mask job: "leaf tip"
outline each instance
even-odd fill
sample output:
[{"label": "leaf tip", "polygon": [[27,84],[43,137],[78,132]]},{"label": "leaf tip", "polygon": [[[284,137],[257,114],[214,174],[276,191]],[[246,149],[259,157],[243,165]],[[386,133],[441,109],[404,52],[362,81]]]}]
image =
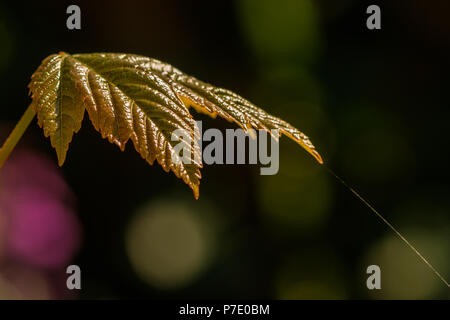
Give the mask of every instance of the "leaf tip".
[{"label": "leaf tip", "polygon": [[192,188],[195,200],[198,200],[199,196],[199,186],[197,185],[192,185],[191,188]]},{"label": "leaf tip", "polygon": [[65,154],[61,154],[57,152],[58,164],[59,167],[61,167],[64,163],[66,159],[66,154],[64,153]]},{"label": "leaf tip", "polygon": [[310,154],[314,157],[319,164],[323,164],[324,162],[321,156],[316,150],[313,146],[312,148],[304,143],[305,142],[300,141],[299,144]]},{"label": "leaf tip", "polygon": [[324,162],[322,158],[319,153],[315,150],[312,150],[311,154],[312,154],[315,159],[320,163],[318,164],[323,164]]}]

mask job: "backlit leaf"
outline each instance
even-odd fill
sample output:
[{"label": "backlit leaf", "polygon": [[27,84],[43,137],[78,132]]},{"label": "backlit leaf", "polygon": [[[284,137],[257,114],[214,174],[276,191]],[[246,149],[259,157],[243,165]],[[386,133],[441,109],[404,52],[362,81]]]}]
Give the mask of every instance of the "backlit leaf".
[{"label": "backlit leaf", "polygon": [[[194,160],[189,164],[174,160],[174,146],[181,142],[171,140],[173,132],[178,129],[186,130],[193,138],[198,138],[194,120],[188,109],[192,106],[198,111],[214,117],[218,115],[230,121],[234,121],[245,130],[252,128],[268,130],[277,129],[298,143],[322,164],[322,159],[306,135],[282,120],[268,114],[233,92],[212,86],[187,75],[170,65],[151,58],[129,54],[96,53],[71,55],[66,53],[58,53],[50,56],[44,60],[32,77],[29,87],[32,94],[32,106],[37,115],[39,125],[43,128],[45,136],[50,137],[52,146],[56,149],[59,165],[64,163],[73,134],[79,131],[86,110],[93,125],[101,135],[124,150],[127,141],[131,140],[139,154],[151,164],[156,160],[166,171],[172,171],[193,189],[195,197],[198,198],[199,190],[201,161]],[[196,139],[192,139],[193,143],[188,145],[191,154],[199,155],[201,151]]]}]

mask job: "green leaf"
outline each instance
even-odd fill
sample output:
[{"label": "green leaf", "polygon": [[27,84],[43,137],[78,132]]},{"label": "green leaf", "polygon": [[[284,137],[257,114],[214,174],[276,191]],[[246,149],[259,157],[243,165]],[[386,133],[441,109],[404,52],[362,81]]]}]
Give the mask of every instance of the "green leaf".
[{"label": "green leaf", "polygon": [[[33,75],[29,87],[32,94],[32,106],[37,114],[38,124],[43,128],[45,136],[50,138],[52,146],[56,149],[59,165],[63,164],[74,133],[79,131],[86,109],[93,125],[101,135],[124,150],[127,141],[131,140],[139,154],[152,165],[156,159],[165,171],[172,171],[193,189],[194,195],[198,199],[199,191],[201,161],[193,161],[189,164],[172,160],[175,145],[179,143],[171,140],[172,133],[177,129],[182,129],[189,133],[193,138],[197,137],[194,120],[189,111],[190,105],[198,111],[214,117],[218,115],[230,121],[234,121],[245,130],[252,128],[268,130],[277,129],[298,143],[322,164],[322,159],[307,136],[286,122],[268,114],[233,92],[207,84],[187,75],[170,65],[151,58],[129,54],[100,53],[71,55],[66,53],[53,54],[45,59]],[[191,154],[201,154],[196,139],[192,139],[194,142],[188,146]]]}]

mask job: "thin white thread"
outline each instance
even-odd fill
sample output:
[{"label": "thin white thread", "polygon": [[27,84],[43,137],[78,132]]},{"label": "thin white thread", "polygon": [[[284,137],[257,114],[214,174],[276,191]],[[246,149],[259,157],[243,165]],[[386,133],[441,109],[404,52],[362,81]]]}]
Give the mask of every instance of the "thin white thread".
[{"label": "thin white thread", "polygon": [[402,240],[435,274],[449,289],[450,287],[449,283],[445,279],[432,265],[409,241],[385,218],[371,205],[357,192],[352,188],[341,178],[328,167],[329,166],[323,165],[329,172],[331,174],[346,187],[360,200],[374,213]]}]

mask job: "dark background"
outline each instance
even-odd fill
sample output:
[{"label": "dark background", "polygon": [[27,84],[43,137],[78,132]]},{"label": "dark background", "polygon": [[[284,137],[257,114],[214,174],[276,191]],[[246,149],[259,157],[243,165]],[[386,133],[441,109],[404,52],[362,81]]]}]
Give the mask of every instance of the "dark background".
[{"label": "dark background", "polygon": [[[64,1],[5,2],[0,5],[0,130],[4,139],[30,103],[27,86],[31,75],[45,57],[53,53],[120,52],[140,54],[165,61],[204,81],[233,90],[269,112],[286,120],[310,136],[327,164],[380,210],[448,279],[450,275],[449,198],[448,80],[450,45],[450,3],[446,1],[293,1],[130,1]],[[64,167],[58,169],[55,152],[34,121],[17,147],[41,154],[63,176],[73,195],[73,208],[79,220],[81,245],[66,264],[78,264],[82,271],[82,291],[69,293],[54,290],[42,297],[65,298],[225,298],[336,299],[363,298],[385,299],[422,298],[450,298],[445,285],[372,213],[341,184],[296,144],[284,137],[280,149],[280,172],[274,176],[260,176],[256,165],[226,165],[204,166],[199,200],[195,201],[188,187],[173,175],[165,173],[158,165],[150,166],[128,145],[125,153],[103,140],[86,118],[80,132],[75,135]],[[62,285],[53,276],[64,274],[66,265],[42,271],[31,262],[6,257],[0,260],[0,272],[11,264],[25,264],[55,286]],[[372,264],[380,265],[382,275],[382,290],[369,291],[366,287],[366,267]],[[369,4],[381,5],[382,30],[368,30],[366,9]],[[66,8],[71,3],[81,7],[81,30],[68,30]],[[204,127],[234,128],[224,120],[194,115],[204,121]],[[9,292],[0,280],[0,293],[9,298]],[[191,232],[175,232],[186,224]],[[148,232],[136,229],[149,225]]]}]

